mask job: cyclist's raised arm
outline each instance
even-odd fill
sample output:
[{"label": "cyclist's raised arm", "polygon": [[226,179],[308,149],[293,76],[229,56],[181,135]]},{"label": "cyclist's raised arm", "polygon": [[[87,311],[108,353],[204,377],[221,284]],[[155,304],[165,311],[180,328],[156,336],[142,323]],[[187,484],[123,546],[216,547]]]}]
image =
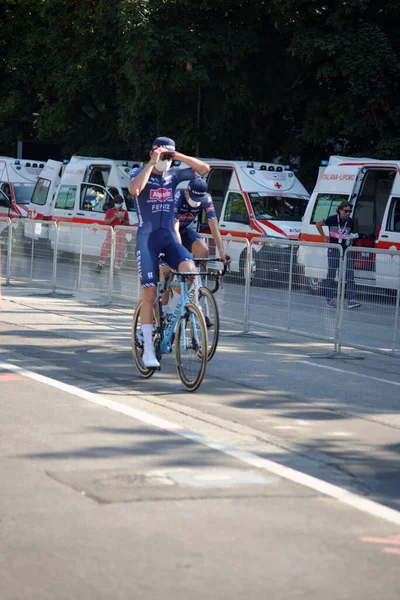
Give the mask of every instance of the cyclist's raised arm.
[{"label": "cyclist's raised arm", "polygon": [[154,167],[160,159],[161,154],[165,153],[165,149],[160,147],[155,149],[151,154],[150,160],[144,168],[140,170],[136,169],[133,170],[131,176],[131,180],[129,188],[129,192],[134,196],[138,196],[142,192],[146,185]]},{"label": "cyclist's raised arm", "polygon": [[210,166],[206,163],[196,158],[185,155],[179,152],[174,152],[174,159],[182,162],[189,166],[194,171],[203,175],[207,174],[210,170]]}]

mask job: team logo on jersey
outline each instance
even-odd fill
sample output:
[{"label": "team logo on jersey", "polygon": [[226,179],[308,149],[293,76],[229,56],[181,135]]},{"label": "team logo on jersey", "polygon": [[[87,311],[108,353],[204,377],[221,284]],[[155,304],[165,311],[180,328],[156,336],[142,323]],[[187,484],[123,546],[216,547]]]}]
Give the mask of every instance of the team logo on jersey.
[{"label": "team logo on jersey", "polygon": [[160,202],[164,202],[168,200],[172,199],[172,189],[162,188],[160,188],[156,190],[150,190],[150,199],[152,200],[156,200]]},{"label": "team logo on jersey", "polygon": [[191,213],[188,213],[184,214],[180,214],[178,215],[179,221],[189,221],[194,219],[194,215]]}]

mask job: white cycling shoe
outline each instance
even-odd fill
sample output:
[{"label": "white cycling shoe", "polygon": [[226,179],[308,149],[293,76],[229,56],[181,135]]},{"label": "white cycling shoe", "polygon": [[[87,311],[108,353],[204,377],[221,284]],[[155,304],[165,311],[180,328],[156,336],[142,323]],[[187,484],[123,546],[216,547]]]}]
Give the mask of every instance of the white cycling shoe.
[{"label": "white cycling shoe", "polygon": [[156,368],[160,367],[160,364],[156,357],[155,353],[154,348],[147,348],[145,347],[142,359],[143,361],[144,366],[148,368]]}]

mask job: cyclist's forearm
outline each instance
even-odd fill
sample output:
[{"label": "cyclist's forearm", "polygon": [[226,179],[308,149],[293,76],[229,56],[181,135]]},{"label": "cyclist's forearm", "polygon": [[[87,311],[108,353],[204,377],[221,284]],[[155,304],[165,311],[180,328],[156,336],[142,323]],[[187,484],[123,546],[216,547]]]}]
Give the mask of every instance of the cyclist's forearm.
[{"label": "cyclist's forearm", "polygon": [[185,155],[181,153],[175,152],[174,157],[175,160],[179,160],[187,165],[195,171],[203,175],[207,174],[210,170],[210,166],[205,162],[193,157]]},{"label": "cyclist's forearm", "polygon": [[174,223],[174,229],[179,243],[182,244],[182,238],[181,240],[180,230],[179,221],[175,222]]},{"label": "cyclist's forearm", "polygon": [[212,235],[218,249],[218,251],[221,257],[225,254],[224,252],[221,234],[220,234],[218,226],[218,222],[215,220],[211,220],[213,221],[209,221],[209,224]]},{"label": "cyclist's forearm", "polygon": [[153,162],[149,162],[137,176],[131,180],[129,188],[129,192],[134,196],[138,196],[142,192],[145,187],[147,183],[154,166]]}]

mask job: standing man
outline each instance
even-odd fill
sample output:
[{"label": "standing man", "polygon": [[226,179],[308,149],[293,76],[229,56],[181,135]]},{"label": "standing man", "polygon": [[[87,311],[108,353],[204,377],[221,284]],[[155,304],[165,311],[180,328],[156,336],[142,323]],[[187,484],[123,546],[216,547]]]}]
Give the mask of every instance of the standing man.
[{"label": "standing man", "polygon": [[[106,211],[105,218],[105,225],[110,225],[113,229],[118,225],[129,225],[129,216],[127,210],[122,208],[123,204],[123,197],[117,194],[113,199],[113,206]],[[115,275],[119,273],[124,257],[124,252],[127,244],[126,239],[126,232],[122,230],[118,230],[116,236],[116,251],[114,271]],[[104,266],[107,257],[111,250],[112,236],[110,231],[108,231],[107,236],[103,244],[97,266],[97,271],[101,272]]]},{"label": "standing man", "polygon": [[[141,279],[142,295],[141,321],[144,340],[143,364],[147,367],[160,367],[156,357],[152,338],[153,320],[153,309],[159,270],[159,254],[164,253],[166,263],[176,270],[196,272],[190,253],[180,244],[173,226],[174,212],[174,195],[177,186],[181,181],[195,179],[196,173],[205,174],[209,172],[210,166],[198,159],[176,152],[174,141],[167,137],[158,137],[153,142],[150,153],[150,162],[143,168],[134,168],[131,174],[130,193],[135,196],[138,218],[138,227],[136,251],[139,275]],[[181,169],[171,168],[173,160],[181,161],[189,167]]]},{"label": "standing man", "polygon": [[[316,223],[316,227],[325,242],[333,244],[341,244],[344,253],[347,247],[351,245],[353,239],[358,236],[354,234],[354,220],[350,217],[353,207],[351,203],[347,202],[343,202],[337,209],[337,214],[326,218]],[[328,272],[326,282],[327,302],[327,306],[331,308],[336,308],[335,291],[335,276],[339,266],[339,255],[334,248],[328,248]],[[356,293],[354,279],[354,273],[353,256],[350,252],[347,257],[346,268],[346,281],[348,300],[348,309],[359,308],[361,305],[356,298]],[[323,226],[329,227],[329,237],[324,234]]]}]

